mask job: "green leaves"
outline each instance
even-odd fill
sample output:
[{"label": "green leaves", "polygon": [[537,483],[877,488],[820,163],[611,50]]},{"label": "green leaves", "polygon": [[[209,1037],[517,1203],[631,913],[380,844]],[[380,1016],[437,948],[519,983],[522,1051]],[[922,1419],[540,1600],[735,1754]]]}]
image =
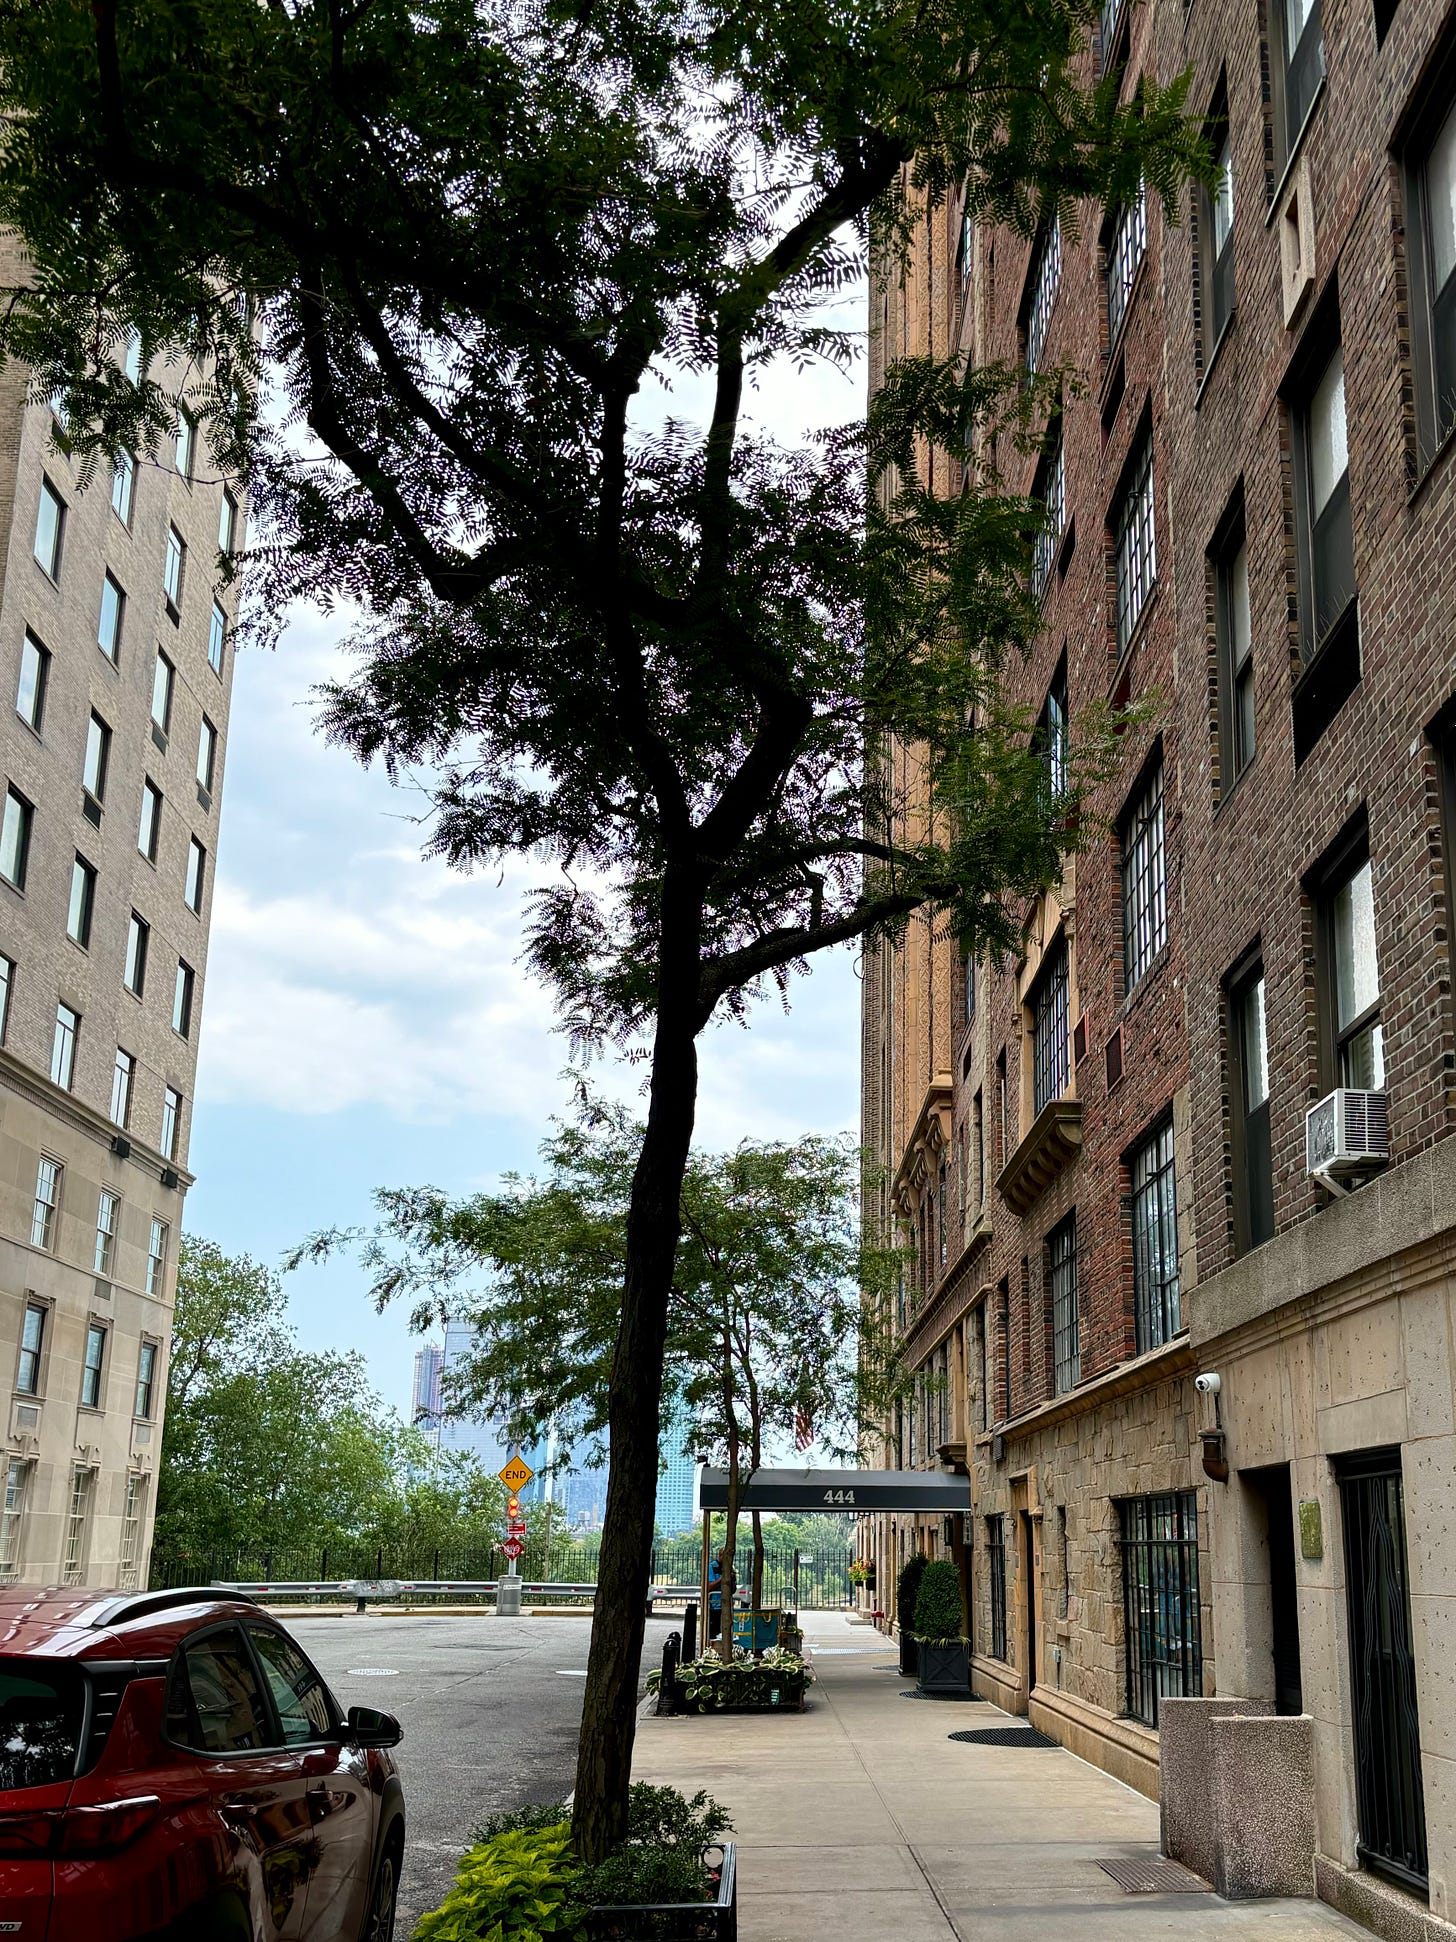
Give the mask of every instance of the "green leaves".
[{"label": "green leaves", "polygon": [[916,1637],[934,1643],[958,1640],[963,1636],[963,1618],[960,1579],[955,1565],[945,1558],[927,1563],[914,1598],[912,1625]]}]

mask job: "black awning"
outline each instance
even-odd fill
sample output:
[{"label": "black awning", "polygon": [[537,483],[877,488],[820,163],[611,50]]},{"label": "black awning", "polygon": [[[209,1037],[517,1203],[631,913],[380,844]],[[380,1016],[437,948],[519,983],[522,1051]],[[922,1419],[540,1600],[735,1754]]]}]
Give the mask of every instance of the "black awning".
[{"label": "black awning", "polygon": [[[740,1511],[817,1511],[827,1513],[897,1511],[947,1514],[971,1511],[970,1479],[964,1475],[933,1471],[759,1469],[740,1493]],[[699,1482],[699,1505],[705,1512],[727,1509],[727,1471],[703,1468]]]}]

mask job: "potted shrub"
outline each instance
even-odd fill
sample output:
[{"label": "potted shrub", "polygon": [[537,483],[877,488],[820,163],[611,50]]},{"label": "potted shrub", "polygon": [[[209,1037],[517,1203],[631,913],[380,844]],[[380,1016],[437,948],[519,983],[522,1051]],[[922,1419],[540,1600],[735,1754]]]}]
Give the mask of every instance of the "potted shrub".
[{"label": "potted shrub", "polygon": [[[686,1713],[802,1710],[805,1691],[815,1678],[811,1668],[796,1654],[778,1647],[754,1658],[740,1652],[728,1663],[715,1654],[679,1665],[676,1674],[677,1710]],[[648,1692],[660,1690],[662,1670],[655,1667],[647,1676]]]},{"label": "potted shrub", "polygon": [[897,1589],[897,1614],[900,1672],[906,1677],[916,1677],[920,1668],[915,1636],[917,1593],[928,1562],[923,1554],[916,1552],[910,1557],[900,1571]]},{"label": "potted shrub", "polygon": [[969,1645],[962,1632],[963,1614],[959,1573],[953,1563],[942,1559],[928,1564],[916,1594],[915,1629],[919,1646],[919,1688],[924,1693],[965,1695],[969,1690]]}]

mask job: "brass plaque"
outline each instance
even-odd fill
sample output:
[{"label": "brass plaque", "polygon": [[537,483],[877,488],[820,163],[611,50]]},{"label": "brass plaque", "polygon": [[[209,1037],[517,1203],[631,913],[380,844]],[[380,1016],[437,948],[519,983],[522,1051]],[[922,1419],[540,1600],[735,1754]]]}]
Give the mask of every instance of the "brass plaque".
[{"label": "brass plaque", "polygon": [[1321,1560],[1323,1555],[1322,1516],[1321,1503],[1317,1500],[1301,1500],[1299,1507],[1299,1520],[1301,1555],[1307,1560]]}]

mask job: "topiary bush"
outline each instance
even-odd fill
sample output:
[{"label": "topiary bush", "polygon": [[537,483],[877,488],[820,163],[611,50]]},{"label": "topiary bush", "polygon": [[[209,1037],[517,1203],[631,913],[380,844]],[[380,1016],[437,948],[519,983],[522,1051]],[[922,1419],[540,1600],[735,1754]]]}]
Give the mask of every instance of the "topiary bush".
[{"label": "topiary bush", "polygon": [[902,1632],[913,1632],[916,1628],[916,1611],[918,1591],[928,1562],[922,1553],[915,1552],[900,1569],[897,1586],[897,1619]]},{"label": "topiary bush", "polygon": [[962,1637],[962,1604],[959,1574],[954,1564],[946,1560],[938,1560],[927,1564],[917,1592],[915,1610],[915,1631],[918,1638],[935,1643],[959,1641]]}]

